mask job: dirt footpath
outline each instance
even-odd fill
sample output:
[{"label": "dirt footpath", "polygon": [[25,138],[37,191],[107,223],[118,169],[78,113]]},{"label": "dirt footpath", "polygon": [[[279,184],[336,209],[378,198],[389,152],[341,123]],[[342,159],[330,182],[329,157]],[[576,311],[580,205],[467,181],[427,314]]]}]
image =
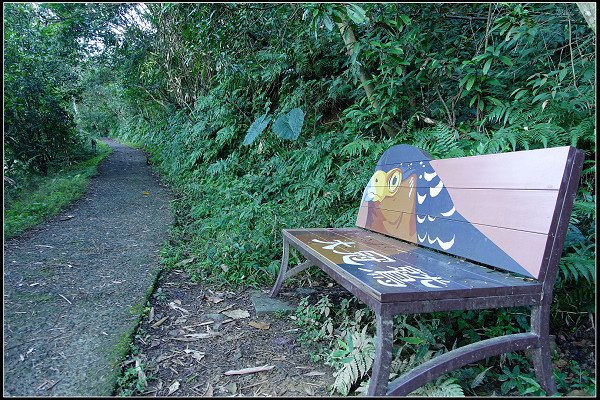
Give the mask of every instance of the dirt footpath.
[{"label": "dirt footpath", "polygon": [[4,396],[106,396],[111,394],[119,369],[117,364],[128,349],[128,340],[158,271],[159,252],[172,220],[169,209],[171,195],[150,172],[144,153],[107,139],[114,152],[99,166],[99,175],[92,179],[87,194],[69,209],[44,224],[4,244]]}]

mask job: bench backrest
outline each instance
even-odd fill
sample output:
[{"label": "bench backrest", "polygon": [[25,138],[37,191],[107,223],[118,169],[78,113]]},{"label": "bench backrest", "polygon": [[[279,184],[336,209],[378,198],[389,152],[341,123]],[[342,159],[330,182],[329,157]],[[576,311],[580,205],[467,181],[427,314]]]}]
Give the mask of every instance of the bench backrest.
[{"label": "bench backrest", "polygon": [[434,160],[425,152],[409,145],[398,145],[390,148],[381,157],[363,194],[356,225],[377,232],[540,280],[544,280],[547,273],[554,275],[562,248],[583,162],[583,152],[569,146],[545,149],[466,157]]}]

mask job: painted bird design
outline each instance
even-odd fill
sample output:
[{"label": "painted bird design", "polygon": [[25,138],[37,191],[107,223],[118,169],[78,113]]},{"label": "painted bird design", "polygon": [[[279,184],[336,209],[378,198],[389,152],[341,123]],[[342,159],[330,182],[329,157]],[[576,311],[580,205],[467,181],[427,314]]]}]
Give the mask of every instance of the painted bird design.
[{"label": "painted bird design", "polygon": [[356,225],[375,231],[425,246],[468,258],[482,260],[489,259],[499,261],[509,269],[518,272],[528,274],[526,270],[461,215],[444,184],[430,163],[431,157],[421,150],[409,145],[397,145],[387,150],[380,159],[370,180],[364,191]]}]

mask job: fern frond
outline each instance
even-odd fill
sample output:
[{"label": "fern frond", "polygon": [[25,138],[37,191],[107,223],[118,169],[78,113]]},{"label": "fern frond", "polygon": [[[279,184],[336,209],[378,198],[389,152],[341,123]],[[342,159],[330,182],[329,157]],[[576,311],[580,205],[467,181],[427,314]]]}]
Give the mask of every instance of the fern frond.
[{"label": "fern frond", "polygon": [[347,342],[351,343],[351,352],[344,358],[340,369],[334,373],[335,380],[333,386],[334,390],[343,395],[347,395],[351,387],[357,383],[368,371],[372,367],[374,352],[374,338],[366,333],[366,325],[361,332],[352,331],[347,338]]},{"label": "fern frond", "polygon": [[457,384],[455,378],[449,378],[444,381],[442,376],[434,382],[429,383],[417,389],[411,393],[411,396],[438,397],[463,397],[465,396],[461,386]]}]

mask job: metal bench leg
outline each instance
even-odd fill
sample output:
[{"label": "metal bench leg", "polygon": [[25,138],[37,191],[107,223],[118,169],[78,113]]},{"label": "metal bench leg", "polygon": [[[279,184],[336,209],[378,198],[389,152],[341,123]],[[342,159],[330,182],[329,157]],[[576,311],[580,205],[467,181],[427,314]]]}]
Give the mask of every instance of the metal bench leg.
[{"label": "metal bench leg", "polygon": [[458,348],[433,358],[416,367],[399,377],[389,384],[386,395],[393,396],[406,396],[418,388],[444,374],[485,358],[509,352],[532,349],[539,345],[539,337],[534,333],[526,332],[487,339]]},{"label": "metal bench leg", "polygon": [[283,253],[282,258],[281,265],[278,277],[269,295],[270,297],[274,297],[278,294],[287,272],[289,253],[289,242],[284,236],[283,241]]},{"label": "metal bench leg", "polygon": [[539,336],[540,347],[530,350],[537,380],[542,388],[548,396],[554,395],[557,391],[553,375],[553,368],[551,356],[549,333],[549,305],[532,306],[531,317],[531,331]]},{"label": "metal bench leg", "polygon": [[389,381],[389,373],[392,357],[393,335],[393,316],[389,316],[384,312],[376,314],[376,324],[377,324],[375,357],[374,360],[371,377],[367,393],[368,396],[382,396],[386,394]]},{"label": "metal bench leg", "polygon": [[313,261],[308,260],[300,264],[289,270],[288,269],[289,247],[289,243],[284,237],[284,247],[282,261],[279,275],[275,284],[270,293],[270,297],[276,297],[282,285],[285,280],[294,276],[312,266],[315,265]]}]

